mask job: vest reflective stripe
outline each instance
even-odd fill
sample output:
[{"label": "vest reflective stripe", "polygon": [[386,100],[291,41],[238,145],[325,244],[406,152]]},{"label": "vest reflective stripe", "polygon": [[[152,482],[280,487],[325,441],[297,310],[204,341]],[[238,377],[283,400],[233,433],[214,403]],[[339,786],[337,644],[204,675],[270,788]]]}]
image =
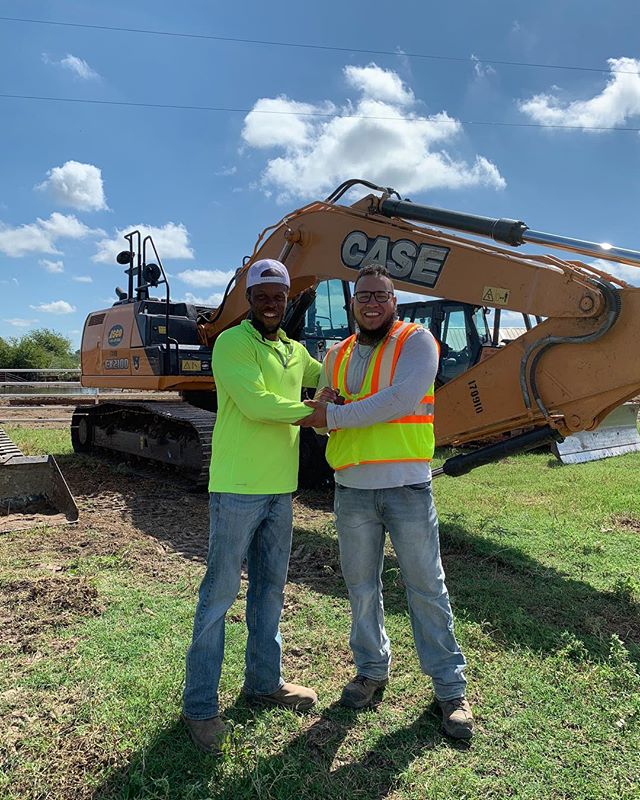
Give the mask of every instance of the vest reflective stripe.
[{"label": "vest reflective stripe", "polygon": [[[411,414],[389,421],[357,429],[340,429],[331,431],[326,453],[329,464],[336,470],[367,463],[430,461],[433,455],[435,441],[433,429],[434,411],[434,389],[432,385]],[[339,390],[347,403],[360,401],[391,385],[402,347],[408,338],[421,325],[396,321],[385,339],[377,345],[361,386],[357,392],[350,392],[347,386],[347,379],[349,363],[356,345],[356,337],[352,336],[331,348],[327,354],[325,362],[325,374],[327,379],[331,376],[330,386]]]}]

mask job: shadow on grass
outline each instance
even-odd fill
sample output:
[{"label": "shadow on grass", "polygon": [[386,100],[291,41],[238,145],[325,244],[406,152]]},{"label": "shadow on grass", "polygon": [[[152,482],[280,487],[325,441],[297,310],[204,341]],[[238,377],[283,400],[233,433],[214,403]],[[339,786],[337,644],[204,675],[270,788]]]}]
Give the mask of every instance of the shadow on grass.
[{"label": "shadow on grass", "polygon": [[[599,658],[608,655],[611,634],[617,634],[625,643],[635,661],[640,661],[640,605],[627,597],[597,590],[587,583],[567,576],[527,556],[519,549],[472,535],[460,523],[443,521],[440,526],[442,553],[454,614],[482,624],[488,634],[502,643],[514,642],[541,652],[556,651],[566,631],[580,640],[590,655]],[[305,585],[317,592],[347,599],[347,595],[340,571],[337,541],[331,534],[305,530],[296,532],[288,581]],[[407,609],[405,593],[397,559],[386,556],[383,575],[386,614],[404,614]]]},{"label": "shadow on grass", "polygon": [[[382,734],[364,754],[353,757],[350,753],[357,748],[362,735],[357,713],[332,704],[307,728],[286,744],[280,752],[270,754],[269,728],[261,735],[252,731],[253,714],[240,700],[224,714],[234,725],[228,748],[221,757],[200,754],[192,746],[179,722],[158,734],[148,747],[132,756],[128,766],[112,775],[92,796],[96,800],[128,800],[132,798],[215,798],[219,800],[252,800],[257,797],[286,800],[323,800],[334,797],[350,800],[381,800],[393,790],[401,774],[421,755],[440,746],[468,751],[470,744],[448,741],[440,732],[440,718],[434,707],[427,709],[408,726],[387,734]],[[351,742],[350,733],[356,726],[360,729]],[[271,710],[271,717],[285,712]]]},{"label": "shadow on grass", "polygon": [[[587,583],[543,565],[507,542],[516,533],[501,529],[499,541],[475,536],[454,518],[444,518],[440,526],[443,559],[455,614],[482,624],[487,633],[502,642],[514,642],[542,652],[557,650],[563,632],[567,632],[581,640],[590,656],[602,657],[608,653],[610,635],[615,633],[623,640],[636,661],[640,659],[640,605],[624,593],[598,591]],[[208,535],[208,494],[189,492],[184,484],[135,474],[135,481],[125,467],[121,473],[113,466],[109,468],[96,459],[84,458],[81,463],[69,457],[65,461],[65,472],[73,491],[86,496],[93,491],[100,499],[112,493],[118,495],[138,529],[164,543],[187,558],[200,562],[206,559]],[[299,527],[295,529],[289,575],[290,582],[304,585],[317,592],[347,600],[340,569],[337,542],[332,527],[328,524],[324,530]],[[395,557],[385,559],[385,605],[388,613],[406,613],[406,602],[400,572]],[[332,492],[305,493],[304,501],[310,514],[330,511]]]}]

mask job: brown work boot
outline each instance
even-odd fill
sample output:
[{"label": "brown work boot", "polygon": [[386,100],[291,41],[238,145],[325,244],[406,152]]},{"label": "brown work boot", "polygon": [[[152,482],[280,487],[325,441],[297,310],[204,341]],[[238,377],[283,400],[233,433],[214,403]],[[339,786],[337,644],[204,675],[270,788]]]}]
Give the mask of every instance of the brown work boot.
[{"label": "brown work boot", "polygon": [[362,675],[358,675],[344,687],[339,703],[346,707],[354,709],[361,709],[371,705],[377,693],[381,692],[388,683],[388,679],[376,680]]},{"label": "brown work boot", "polygon": [[193,742],[197,748],[204,752],[217,754],[220,753],[222,743],[228,732],[227,727],[219,716],[201,720],[191,719],[181,713],[181,718],[185,725]]},{"label": "brown work boot", "polygon": [[254,694],[245,692],[245,696],[252,702],[283,707],[296,711],[304,711],[309,709],[316,704],[318,698],[316,692],[309,688],[291,683],[284,683],[276,692],[269,694]]},{"label": "brown work boot", "polygon": [[469,739],[473,736],[474,722],[472,711],[468,701],[463,697],[458,697],[451,700],[443,701],[438,701],[443,717],[443,727],[447,735],[457,739]]}]

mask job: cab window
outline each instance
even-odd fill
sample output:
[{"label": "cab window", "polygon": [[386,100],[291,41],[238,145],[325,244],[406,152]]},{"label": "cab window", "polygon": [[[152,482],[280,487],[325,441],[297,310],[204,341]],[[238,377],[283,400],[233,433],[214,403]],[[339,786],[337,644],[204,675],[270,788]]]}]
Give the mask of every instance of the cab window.
[{"label": "cab window", "polygon": [[317,287],[315,299],[307,310],[301,340],[310,353],[316,358],[322,359],[327,349],[337,342],[341,341],[350,335],[348,312],[348,290],[340,280],[335,279],[321,282]]}]

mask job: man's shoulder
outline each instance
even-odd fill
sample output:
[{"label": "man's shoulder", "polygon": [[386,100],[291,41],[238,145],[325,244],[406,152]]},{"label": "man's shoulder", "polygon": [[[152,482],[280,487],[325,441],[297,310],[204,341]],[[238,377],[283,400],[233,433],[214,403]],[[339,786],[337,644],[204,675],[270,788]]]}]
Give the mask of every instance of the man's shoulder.
[{"label": "man's shoulder", "polygon": [[291,338],[289,341],[293,347],[293,352],[295,353],[304,359],[315,360],[309,353],[306,347],[300,342]]},{"label": "man's shoulder", "polygon": [[216,339],[215,346],[220,342],[227,344],[239,341],[249,340],[252,338],[250,331],[247,330],[245,325],[242,322],[230,327],[220,333]]},{"label": "man's shoulder", "polygon": [[242,323],[227,329],[218,335],[214,344],[213,351],[214,356],[219,357],[224,354],[228,354],[232,351],[239,352],[250,352],[255,349],[254,344],[254,339],[251,334]]},{"label": "man's shoulder", "polygon": [[407,338],[407,341],[434,342],[436,341],[435,338],[429,329],[420,324],[418,324],[416,328],[411,332]]},{"label": "man's shoulder", "polygon": [[438,350],[438,344],[436,339],[430,331],[421,325],[409,334],[404,343],[400,357],[411,358],[415,357],[424,358]]}]

